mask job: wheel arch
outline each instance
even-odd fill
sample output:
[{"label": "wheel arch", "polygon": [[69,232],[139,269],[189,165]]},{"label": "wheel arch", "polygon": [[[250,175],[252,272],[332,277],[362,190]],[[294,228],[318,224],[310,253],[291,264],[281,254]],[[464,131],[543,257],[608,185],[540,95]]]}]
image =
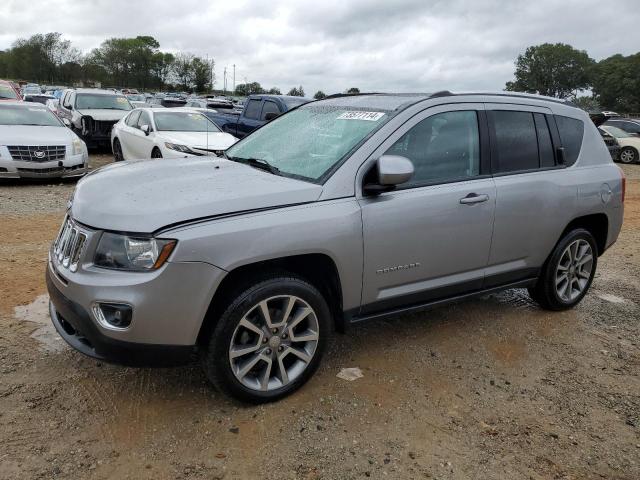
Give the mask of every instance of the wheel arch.
[{"label": "wheel arch", "polygon": [[558,240],[558,242],[568,233],[573,230],[578,228],[582,228],[590,232],[593,236],[595,238],[598,252],[597,251],[598,256],[602,255],[606,248],[607,237],[609,228],[609,221],[607,215],[604,213],[596,213],[577,217],[570,222],[563,231]]},{"label": "wheel arch", "polygon": [[280,273],[287,274],[294,274],[303,278],[320,291],[325,298],[332,314],[336,330],[344,331],[344,323],[342,295],[342,285],[336,264],[330,256],[320,253],[309,253],[260,261],[239,266],[227,273],[220,283],[212,298],[204,318],[197,337],[197,344],[202,345],[206,342],[225,308],[237,293],[264,278]]}]

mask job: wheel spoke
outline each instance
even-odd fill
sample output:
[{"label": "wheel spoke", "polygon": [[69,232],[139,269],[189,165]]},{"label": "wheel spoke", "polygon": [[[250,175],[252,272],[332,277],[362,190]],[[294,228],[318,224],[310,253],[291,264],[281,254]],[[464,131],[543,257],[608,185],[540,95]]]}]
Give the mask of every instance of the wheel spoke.
[{"label": "wheel spoke", "polygon": [[270,358],[264,358],[266,365],[265,369],[261,377],[260,382],[260,387],[262,391],[267,391],[268,389],[268,385],[271,374],[272,363],[272,359]]},{"label": "wheel spoke", "polygon": [[268,307],[267,300],[265,300],[261,302],[260,301],[259,305],[263,318],[266,324],[269,328],[273,328],[273,325],[271,319],[270,313]]},{"label": "wheel spoke", "polygon": [[294,342],[301,342],[316,341],[318,340],[318,336],[317,332],[316,332],[309,330],[299,335],[291,335],[291,341]]},{"label": "wheel spoke", "polygon": [[233,347],[230,351],[230,358],[235,358],[243,356],[256,351],[260,347],[261,343],[261,339],[259,339],[257,344],[248,346],[244,348]]},{"label": "wheel spoke", "polygon": [[560,283],[568,280],[568,276],[565,272],[565,274],[561,275],[556,278],[556,286],[559,286]]},{"label": "wheel spoke", "polygon": [[290,321],[288,327],[289,329],[291,335],[292,330],[304,319],[310,314],[312,313],[312,311],[309,307],[305,307],[298,311],[297,313],[291,322]]},{"label": "wheel spoke", "polygon": [[592,260],[593,260],[593,256],[589,253],[588,253],[584,255],[583,256],[577,263],[577,266],[580,267]]},{"label": "wheel spoke", "polygon": [[263,335],[263,331],[257,326],[244,317],[239,323],[239,326],[241,326],[247,329],[252,331],[257,334],[261,336],[260,340],[261,340]]},{"label": "wheel spoke", "polygon": [[293,347],[290,347],[284,351],[282,357],[286,356],[284,355],[290,353],[296,356],[302,360],[306,363],[310,362],[311,358],[306,352]]},{"label": "wheel spoke", "polygon": [[264,359],[261,355],[255,354],[252,358],[246,361],[246,362],[237,373],[238,378],[243,379],[252,368],[260,361]]},{"label": "wheel spoke", "polygon": [[289,383],[289,379],[288,374],[285,367],[283,363],[283,354],[279,354],[277,357],[279,377],[283,385]]},{"label": "wheel spoke", "polygon": [[295,306],[296,301],[295,297],[289,297],[287,304],[280,323],[285,325],[290,316],[294,306]]}]

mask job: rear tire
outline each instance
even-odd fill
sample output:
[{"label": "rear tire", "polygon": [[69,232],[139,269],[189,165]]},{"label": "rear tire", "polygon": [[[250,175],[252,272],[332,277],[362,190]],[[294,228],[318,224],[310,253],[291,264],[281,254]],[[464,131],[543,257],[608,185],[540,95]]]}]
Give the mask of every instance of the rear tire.
[{"label": "rear tire", "polygon": [[162,154],[159,148],[158,147],[154,147],[151,153],[151,158],[154,159],[163,158]]},{"label": "rear tire", "polygon": [[639,159],[639,155],[637,150],[632,147],[623,147],[620,151],[618,158],[621,163],[626,164],[630,164],[637,163]]},{"label": "rear tire", "polygon": [[302,278],[283,272],[257,280],[252,285],[241,287],[229,297],[228,303],[211,334],[202,355],[202,364],[208,378],[221,391],[241,401],[252,403],[264,403],[274,401],[290,394],[302,386],[316,371],[332,336],[333,325],[330,310],[322,294],[312,285]]},{"label": "rear tire", "polygon": [[593,235],[585,229],[576,229],[571,231],[560,240],[543,266],[537,284],[529,289],[530,296],[544,309],[555,311],[559,311],[572,308],[579,303],[586,294],[592,283],[597,264],[597,246]]}]

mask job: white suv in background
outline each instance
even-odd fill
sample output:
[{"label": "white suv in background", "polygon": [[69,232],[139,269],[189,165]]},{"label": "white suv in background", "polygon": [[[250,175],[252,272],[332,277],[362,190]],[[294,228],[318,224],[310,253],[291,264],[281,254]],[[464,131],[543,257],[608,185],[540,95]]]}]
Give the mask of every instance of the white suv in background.
[{"label": "white suv in background", "polygon": [[0,107],[0,178],[13,178],[28,177],[35,178],[58,177],[76,177],[84,175],[88,169],[88,154],[86,145],[76,134],[66,127],[62,121],[45,106],[37,103],[15,102],[1,102]]}]

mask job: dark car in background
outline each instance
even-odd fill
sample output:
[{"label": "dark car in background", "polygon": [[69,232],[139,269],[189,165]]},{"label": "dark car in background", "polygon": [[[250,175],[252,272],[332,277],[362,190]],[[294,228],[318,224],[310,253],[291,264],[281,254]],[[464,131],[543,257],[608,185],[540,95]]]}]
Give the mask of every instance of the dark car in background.
[{"label": "dark car in background", "polygon": [[208,117],[225,132],[229,133],[238,138],[244,137],[271,120],[297,107],[310,101],[311,100],[303,97],[277,95],[251,95],[246,100],[241,114],[233,113],[218,113]]}]

